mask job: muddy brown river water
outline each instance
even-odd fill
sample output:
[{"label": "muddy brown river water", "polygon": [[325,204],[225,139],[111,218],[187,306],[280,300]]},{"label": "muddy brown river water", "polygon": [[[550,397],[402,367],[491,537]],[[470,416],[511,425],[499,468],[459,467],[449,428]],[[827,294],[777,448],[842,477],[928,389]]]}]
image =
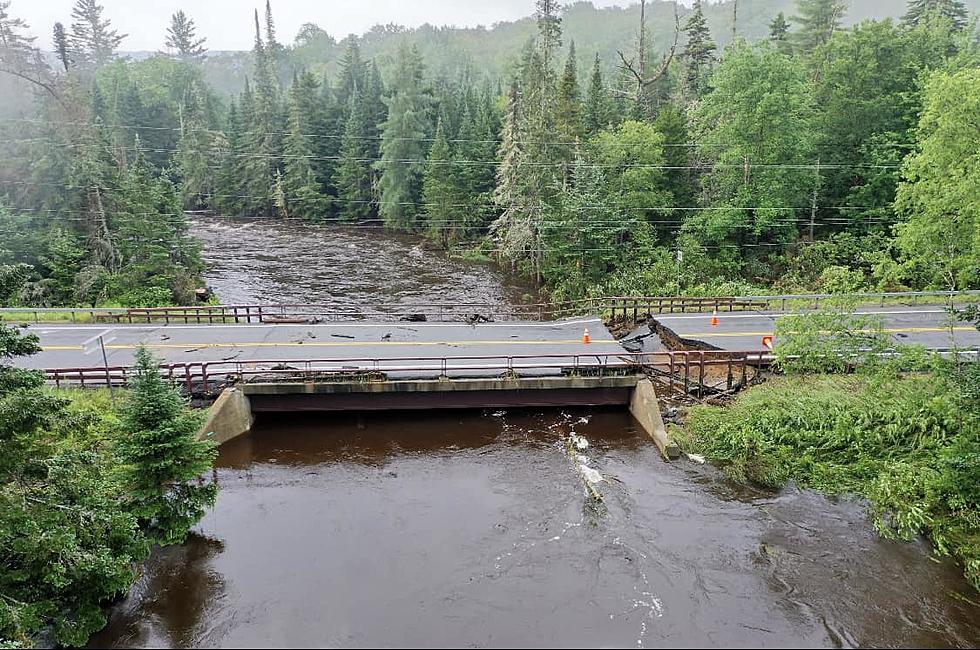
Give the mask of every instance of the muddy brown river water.
[{"label": "muddy brown river water", "polygon": [[[776,494],[735,486],[717,469],[685,460],[666,464],[626,412],[615,410],[563,410],[263,416],[252,433],[221,448],[216,475],[222,489],[215,509],[203,519],[186,545],[155,551],[131,595],[112,609],[109,627],[91,640],[92,647],[376,646],[845,647],[859,646],[970,647],[980,643],[980,599],[951,562],[931,562],[927,543],[884,542],[872,530],[861,504],[788,487]],[[416,243],[359,232],[336,234],[313,229],[303,242],[293,243],[273,224],[199,226],[215,269],[210,282],[228,302],[276,289],[285,300],[320,301],[320,290],[351,300],[515,300],[527,290],[492,269],[432,257],[425,273],[412,271]],[[381,247],[381,256],[345,253],[349,244]],[[246,268],[248,246],[262,247],[269,254]],[[468,278],[470,289],[460,288],[454,277]],[[585,485],[593,485],[602,500],[590,497]]]}]

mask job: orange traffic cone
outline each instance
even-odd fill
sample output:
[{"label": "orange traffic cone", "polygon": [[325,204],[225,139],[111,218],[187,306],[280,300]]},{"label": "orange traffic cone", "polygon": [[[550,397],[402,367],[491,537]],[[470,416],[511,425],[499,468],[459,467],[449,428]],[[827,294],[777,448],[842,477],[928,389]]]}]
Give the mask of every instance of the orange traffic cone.
[{"label": "orange traffic cone", "polygon": [[717,327],[719,324],[718,312],[717,309],[714,309],[710,324],[713,327]]},{"label": "orange traffic cone", "polygon": [[591,339],[590,334],[588,328],[585,328],[582,339],[582,343],[585,344],[589,344],[591,343]]}]

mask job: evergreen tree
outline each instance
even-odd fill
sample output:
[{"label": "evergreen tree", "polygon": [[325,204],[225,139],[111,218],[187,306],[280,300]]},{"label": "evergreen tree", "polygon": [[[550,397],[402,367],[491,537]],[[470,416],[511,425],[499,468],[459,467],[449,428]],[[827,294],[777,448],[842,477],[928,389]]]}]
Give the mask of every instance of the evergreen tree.
[{"label": "evergreen tree", "polygon": [[339,163],[334,184],[337,190],[340,215],[343,220],[350,222],[366,221],[372,217],[374,205],[373,178],[371,160],[368,156],[366,135],[368,131],[366,107],[355,87],[349,101],[350,105],[349,114],[342,140]]},{"label": "evergreen tree", "polygon": [[53,43],[55,52],[59,61],[66,72],[69,70],[73,63],[73,60],[70,54],[70,48],[67,34],[63,25],[61,22],[56,22],[53,29]]},{"label": "evergreen tree", "polygon": [[29,27],[23,19],[11,17],[8,11],[11,0],[0,0],[0,65],[14,69],[22,62],[34,59],[35,51],[33,44],[34,38],[21,33]]},{"label": "evergreen tree", "polygon": [[954,29],[958,31],[963,29],[967,25],[969,13],[964,3],[960,0],[909,0],[907,12],[902,19],[903,24],[910,27],[915,27],[921,24],[929,15],[937,16],[952,22]]},{"label": "evergreen tree", "polygon": [[[563,73],[558,85],[558,93],[556,111],[556,132],[560,141],[564,143],[571,143],[576,142],[583,136],[583,123],[581,95],[578,82],[578,75],[574,42],[571,41],[568,56]],[[568,146],[564,152],[566,159],[570,162],[572,158],[574,147]]]},{"label": "evergreen tree", "polygon": [[294,79],[290,92],[288,129],[284,145],[284,163],[285,171],[282,184],[286,209],[291,217],[310,219],[324,218],[328,209],[328,199],[322,194],[314,172],[311,160],[315,155],[311,136],[319,113],[318,99],[319,83],[311,72],[305,71]]},{"label": "evergreen tree", "polygon": [[150,541],[166,544],[182,542],[190,529],[214,503],[218,484],[203,485],[198,479],[211,468],[216,454],[212,443],[197,441],[195,437],[201,421],[199,415],[188,408],[177,389],[167,383],[160,374],[158,361],[143,347],[136,353],[136,376],[131,380],[129,398],[123,413],[122,425],[127,434],[120,445],[120,453],[133,510]]},{"label": "evergreen tree", "polygon": [[255,87],[251,113],[246,113],[250,118],[249,139],[246,170],[250,191],[256,198],[251,201],[251,214],[271,214],[274,207],[272,203],[275,192],[275,173],[281,170],[282,145],[283,141],[282,128],[283,122],[279,94],[279,86],[274,71],[274,64],[261,36],[258,12],[254,14],[255,26],[255,43],[253,51],[255,62]]},{"label": "evergreen tree", "polygon": [[415,227],[422,187],[422,176],[425,170],[425,139],[428,128],[427,115],[430,101],[422,86],[424,67],[418,50],[414,48],[410,50],[403,48],[399,54],[399,60],[390,90],[391,95],[384,100],[388,110],[388,117],[382,126],[381,156],[376,168],[382,173],[378,184],[380,193],[380,213],[387,226],[408,231]]},{"label": "evergreen tree", "polygon": [[72,57],[75,61],[100,66],[104,65],[115,58],[115,52],[121,42],[127,35],[119,33],[111,28],[110,20],[102,18],[103,7],[97,4],[97,0],[76,0],[72,13],[71,35],[69,40],[72,50]]},{"label": "evergreen tree", "polygon": [[242,202],[239,196],[241,192],[240,163],[245,141],[246,126],[243,117],[238,109],[236,101],[232,99],[229,105],[225,134],[226,144],[221,155],[217,179],[216,195],[214,199],[214,208],[220,212],[233,215],[243,213]]},{"label": "evergreen tree", "polygon": [[[360,49],[356,38],[351,37],[346,40],[344,52],[339,64],[338,82],[335,95],[336,103],[343,111],[347,111],[350,106],[351,96],[356,92],[363,92],[365,85],[368,68],[361,57]],[[345,114],[345,122],[349,114]]]},{"label": "evergreen tree", "polygon": [[387,105],[384,99],[386,91],[381,75],[376,63],[372,61],[371,65],[367,70],[363,87],[362,100],[364,102],[367,127],[366,135],[367,139],[367,153],[369,158],[377,160],[380,156],[382,126],[387,119],[388,111]]},{"label": "evergreen tree", "polygon": [[561,37],[562,33],[560,11],[560,3],[556,0],[536,0],[536,10],[535,15],[538,31],[538,46],[541,52],[541,62],[544,68],[550,68],[553,64],[555,51],[561,46]]},{"label": "evergreen tree", "polygon": [[284,81],[281,75],[286,71],[284,69],[287,62],[285,47],[276,40],[275,27],[271,9],[270,0],[266,0],[265,13],[265,43],[266,65],[269,69],[269,73],[277,86],[282,86]]},{"label": "evergreen tree", "polygon": [[167,27],[166,46],[174,50],[180,59],[186,61],[201,61],[208,50],[204,45],[206,38],[196,38],[196,30],[193,19],[189,18],[181,9],[171,16],[171,24]]},{"label": "evergreen tree", "polygon": [[224,148],[223,136],[210,128],[206,103],[207,90],[199,83],[194,82],[188,89],[179,105],[180,119],[180,136],[177,147],[176,161],[181,181],[185,206],[192,209],[210,207],[216,188],[216,169],[212,163]]},{"label": "evergreen tree", "polygon": [[697,99],[705,90],[707,76],[714,58],[716,46],[712,40],[708,26],[702,10],[701,0],[695,0],[692,13],[685,26],[687,41],[683,55],[687,65],[687,72],[686,79],[688,91]]},{"label": "evergreen tree", "polygon": [[442,245],[448,245],[456,238],[451,223],[457,214],[462,214],[456,208],[457,195],[450,147],[446,137],[441,119],[437,123],[434,140],[428,156],[423,186],[423,195],[425,206],[425,233],[428,238]]},{"label": "evergreen tree", "polygon": [[776,42],[783,42],[788,40],[789,36],[790,26],[783,12],[779,12],[769,25],[770,33],[770,40]]},{"label": "evergreen tree", "polygon": [[601,62],[598,54],[596,54],[590,79],[584,114],[584,126],[586,134],[591,136],[610,125],[612,121],[610,98],[603,81],[601,69]]},{"label": "evergreen tree", "polygon": [[797,8],[798,14],[790,19],[799,25],[800,29],[794,35],[799,45],[804,52],[811,52],[819,46],[829,41],[833,34],[840,29],[847,5],[846,0],[797,0]]}]

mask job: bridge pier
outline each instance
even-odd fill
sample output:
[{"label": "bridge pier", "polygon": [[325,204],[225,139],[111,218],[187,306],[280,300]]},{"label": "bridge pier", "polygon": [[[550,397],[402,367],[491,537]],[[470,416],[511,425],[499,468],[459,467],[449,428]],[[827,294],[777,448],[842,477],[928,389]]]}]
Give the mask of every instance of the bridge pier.
[{"label": "bridge pier", "polygon": [[208,411],[208,417],[198,434],[198,438],[202,440],[210,440],[220,445],[248,432],[254,423],[254,418],[250,401],[241,389],[234,387],[223,390]]},{"label": "bridge pier", "polygon": [[652,382],[648,378],[638,382],[633,390],[630,402],[630,412],[658,447],[662,455],[669,460],[680,458],[680,450],[668,434],[660,412],[658,399]]}]

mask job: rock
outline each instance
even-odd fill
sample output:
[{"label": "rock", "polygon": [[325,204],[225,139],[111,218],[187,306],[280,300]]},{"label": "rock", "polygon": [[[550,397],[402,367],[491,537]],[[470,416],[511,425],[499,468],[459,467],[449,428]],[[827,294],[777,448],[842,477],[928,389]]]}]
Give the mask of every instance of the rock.
[{"label": "rock", "polygon": [[400,318],[399,320],[405,322],[427,322],[427,317],[425,314],[417,313],[415,314],[409,314]]}]

